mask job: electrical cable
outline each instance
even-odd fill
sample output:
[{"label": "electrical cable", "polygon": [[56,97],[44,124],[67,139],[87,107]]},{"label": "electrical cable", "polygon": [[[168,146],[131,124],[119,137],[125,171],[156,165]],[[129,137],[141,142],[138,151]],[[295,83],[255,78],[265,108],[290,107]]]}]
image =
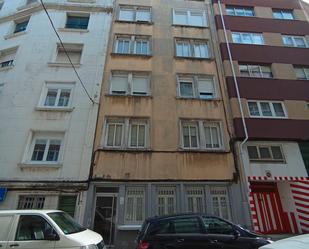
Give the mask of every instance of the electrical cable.
[{"label": "electrical cable", "polygon": [[57,36],[61,46],[67,57],[78,79],[81,85],[89,99],[93,104],[98,104],[98,103],[94,101],[94,100],[90,95],[85,86],[72,61],[65,47],[59,34],[56,29],[52,20],[49,14],[43,1],[44,0],[40,0],[40,2],[47,16],[54,31],[56,35]]}]

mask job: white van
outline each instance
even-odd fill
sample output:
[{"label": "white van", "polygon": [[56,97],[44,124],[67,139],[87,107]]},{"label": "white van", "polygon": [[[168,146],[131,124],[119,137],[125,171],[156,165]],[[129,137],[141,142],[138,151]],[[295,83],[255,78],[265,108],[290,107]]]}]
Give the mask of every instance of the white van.
[{"label": "white van", "polygon": [[9,211],[0,211],[0,249],[9,249],[13,248],[24,249],[106,249],[102,236],[81,226],[77,223],[67,214],[61,211],[55,210],[11,210]]}]

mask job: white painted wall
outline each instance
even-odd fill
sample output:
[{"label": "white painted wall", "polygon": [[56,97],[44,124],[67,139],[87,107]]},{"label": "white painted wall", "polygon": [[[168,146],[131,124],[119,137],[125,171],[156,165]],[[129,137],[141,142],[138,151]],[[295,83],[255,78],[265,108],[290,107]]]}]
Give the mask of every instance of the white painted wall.
[{"label": "white painted wall", "polygon": [[[0,14],[0,50],[16,46],[19,47],[16,55],[14,68],[0,72],[0,83],[5,83],[0,96],[0,181],[11,180],[87,180],[89,172],[98,106],[91,103],[84,92],[71,67],[51,67],[47,65],[55,56],[57,39],[44,12],[39,11],[32,14],[25,34],[7,39],[3,38],[12,32],[14,21],[2,18],[15,12],[17,8],[24,5],[25,0],[6,0]],[[98,102],[104,66],[109,32],[111,21],[111,13],[103,12],[97,12],[95,6],[100,7],[112,6],[112,1],[98,0],[93,3],[74,3],[62,0],[47,0],[43,1],[68,5],[83,6],[92,5],[95,12],[90,12],[90,19],[88,28],[89,32],[82,33],[76,32],[59,32],[64,43],[84,43],[84,49],[82,54],[81,65],[78,71],[92,97]],[[31,130],[44,131],[65,131],[63,166],[57,169],[34,168],[22,169],[18,166],[21,162],[27,145],[27,140]],[[75,82],[72,105],[74,108],[72,112],[39,111],[35,109],[38,104],[45,81],[64,81]],[[64,27],[66,19],[66,11],[48,9],[57,29]]]},{"label": "white painted wall", "polygon": [[294,142],[274,141],[275,142],[265,141],[261,141],[257,142],[249,142],[245,144],[248,145],[254,145],[261,144],[265,145],[270,144],[281,145],[285,157],[286,163],[253,163],[249,161],[247,150],[245,146],[244,151],[244,164],[246,176],[266,176],[266,171],[270,171],[273,177],[278,176],[304,177],[308,176],[305,167],[299,148],[298,144]]}]

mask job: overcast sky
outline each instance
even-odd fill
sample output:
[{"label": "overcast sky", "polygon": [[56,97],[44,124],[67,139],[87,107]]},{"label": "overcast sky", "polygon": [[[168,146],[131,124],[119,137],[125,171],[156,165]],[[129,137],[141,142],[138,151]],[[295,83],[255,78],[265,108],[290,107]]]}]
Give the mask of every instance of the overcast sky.
[{"label": "overcast sky", "polygon": [[302,0],[305,2],[309,3],[309,0]]}]

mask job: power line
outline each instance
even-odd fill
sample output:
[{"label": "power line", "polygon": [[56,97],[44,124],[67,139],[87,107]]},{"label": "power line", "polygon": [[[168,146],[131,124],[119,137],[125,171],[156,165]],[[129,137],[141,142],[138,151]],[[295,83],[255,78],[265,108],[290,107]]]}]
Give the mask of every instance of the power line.
[{"label": "power line", "polygon": [[47,16],[54,31],[56,35],[57,36],[61,46],[67,57],[74,71],[86,94],[90,100],[93,104],[98,104],[98,103],[94,101],[94,100],[90,95],[85,86],[72,61],[65,47],[59,34],[56,29],[52,20],[49,14],[43,1],[44,0],[40,0],[42,6]]}]

